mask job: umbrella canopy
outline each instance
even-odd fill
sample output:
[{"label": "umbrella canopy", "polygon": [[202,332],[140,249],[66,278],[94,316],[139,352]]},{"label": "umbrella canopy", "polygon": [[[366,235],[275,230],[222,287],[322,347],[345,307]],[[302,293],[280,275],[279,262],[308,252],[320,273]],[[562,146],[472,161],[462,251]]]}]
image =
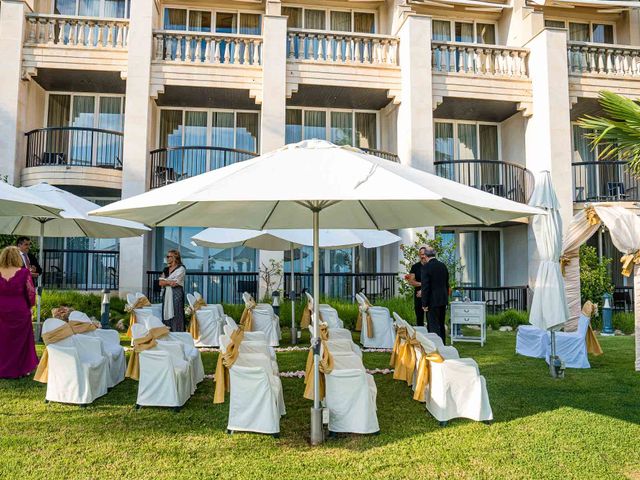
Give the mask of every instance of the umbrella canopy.
[{"label": "umbrella canopy", "polygon": [[30,197],[35,197],[41,201],[55,206],[61,210],[59,218],[42,219],[29,216],[22,216],[0,217],[0,233],[13,234],[32,236],[61,237],[116,238],[139,236],[151,229],[140,223],[124,220],[89,217],[88,212],[100,207],[98,205],[46,183],[17,189]]},{"label": "umbrella canopy", "polygon": [[[237,229],[209,228],[192,237],[193,242],[198,246],[216,248],[228,248],[238,246],[243,246],[262,250],[279,251],[313,245],[313,231],[309,229],[303,230],[268,230],[262,231]],[[374,248],[401,241],[400,237],[390,232],[374,230],[323,229],[319,230],[320,248],[347,248],[361,245],[366,248]]]},{"label": "umbrella canopy", "polygon": [[25,216],[32,217],[57,217],[62,209],[40,197],[34,195],[23,189],[15,187],[4,182],[0,181],[0,217],[13,217],[13,218]]},{"label": "umbrella canopy", "polygon": [[533,296],[529,319],[530,323],[541,329],[551,329],[565,323],[569,317],[568,309],[565,295],[565,285],[559,261],[562,253],[562,222],[559,210],[559,203],[552,184],[550,172],[546,171],[539,174],[529,205],[547,210],[548,215],[537,215],[532,219],[531,228],[536,242],[536,246],[540,262],[533,288]]}]

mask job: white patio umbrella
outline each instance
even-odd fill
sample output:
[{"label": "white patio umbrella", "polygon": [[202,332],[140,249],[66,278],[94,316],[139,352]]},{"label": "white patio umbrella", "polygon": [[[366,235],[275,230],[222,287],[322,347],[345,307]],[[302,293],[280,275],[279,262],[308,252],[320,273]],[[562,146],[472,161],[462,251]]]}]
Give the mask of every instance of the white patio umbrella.
[{"label": "white patio umbrella", "polygon": [[528,205],[547,210],[548,215],[536,215],[531,222],[531,228],[535,239],[538,256],[540,262],[533,287],[533,296],[529,318],[529,322],[538,328],[550,331],[551,345],[550,369],[552,376],[556,377],[558,372],[554,365],[558,360],[556,354],[555,331],[561,327],[569,318],[568,308],[565,296],[565,285],[559,260],[562,253],[563,244],[562,233],[562,221],[559,210],[560,206],[552,182],[550,172],[544,171],[537,177],[535,187]]},{"label": "white patio umbrella", "polygon": [[[209,228],[192,237],[193,243],[199,246],[213,248],[228,248],[240,246],[272,251],[283,251],[290,250],[291,260],[290,278],[293,293],[295,289],[294,275],[295,270],[294,266],[295,260],[294,249],[303,246],[313,246],[313,231],[308,229],[304,230],[287,230],[283,229],[259,231],[253,230],[214,228]],[[400,237],[390,232],[376,230],[322,229],[319,233],[320,248],[334,249],[361,246],[368,248],[374,248],[401,241]],[[297,344],[297,329],[295,323],[295,299],[292,294],[291,303],[291,344]]]},{"label": "white patio umbrella", "polygon": [[37,217],[57,217],[62,209],[57,207],[43,199],[28,192],[23,189],[15,187],[7,183],[0,181],[0,217],[16,217],[20,216]]},{"label": "white patio umbrella", "polygon": [[[121,238],[141,235],[151,230],[141,223],[125,220],[89,217],[88,212],[100,207],[96,204],[46,183],[42,183],[29,187],[23,187],[17,190],[29,197],[38,199],[48,205],[54,205],[60,212],[59,216],[33,216],[17,215],[0,217],[0,232],[16,235],[39,236],[39,260],[44,266],[43,251],[44,237],[78,237],[101,238]],[[38,295],[37,312],[37,323],[38,333],[41,321],[40,299]],[[42,289],[42,274],[38,278],[38,291]]]},{"label": "white patio umbrella", "polygon": [[[132,197],[99,209],[93,214],[145,221],[148,225],[185,226],[208,226],[253,229],[295,229],[312,227],[314,251],[313,286],[314,295],[319,291],[319,241],[320,219],[325,228],[389,229],[444,225],[491,224],[542,213],[538,209],[501,198],[432,174],[373,156],[351,147],[340,147],[321,140],[306,140],[251,159]],[[313,337],[315,390],[311,421],[311,444],[322,443],[322,423],[318,381],[320,348],[318,322],[314,321]],[[315,301],[313,318],[318,319],[318,301]]]}]

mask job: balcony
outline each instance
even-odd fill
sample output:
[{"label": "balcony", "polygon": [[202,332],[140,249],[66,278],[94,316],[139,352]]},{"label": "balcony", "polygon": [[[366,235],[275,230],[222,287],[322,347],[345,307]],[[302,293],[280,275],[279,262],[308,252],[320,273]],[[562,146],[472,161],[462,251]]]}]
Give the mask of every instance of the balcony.
[{"label": "balcony", "polygon": [[532,173],[525,168],[517,164],[507,162],[490,160],[453,160],[451,161],[438,161],[434,163],[437,175],[487,192],[504,198],[526,204],[531,194],[534,182]]},{"label": "balcony", "polygon": [[105,289],[118,290],[119,282],[119,252],[110,250],[45,249],[43,267],[43,285],[46,289],[95,291]]},{"label": "balcony", "polygon": [[122,132],[94,128],[72,127],[49,127],[26,132],[27,142],[26,167],[22,171],[22,184],[26,186],[45,181],[55,185],[72,185],[120,190],[122,178],[123,138]]},{"label": "balcony", "polygon": [[431,41],[432,57],[433,91],[435,97],[482,98],[523,103],[531,103],[531,86],[528,71],[528,49],[484,44],[453,42]]},{"label": "balcony", "polygon": [[628,201],[633,202],[640,201],[639,179],[629,172],[626,166],[626,162],[616,161],[593,161],[591,162],[576,162],[572,164],[574,192],[574,202],[578,203],[589,202],[616,201],[624,202]]},{"label": "balcony", "polygon": [[129,20],[120,18],[100,18],[44,14],[27,14],[27,29],[23,60],[24,67],[34,75],[37,68],[59,68],[77,70],[126,71],[129,25]]},{"label": "balcony", "polygon": [[386,160],[391,161],[398,163],[399,163],[399,159],[398,155],[384,151],[365,148],[361,148],[359,149],[368,154],[373,155]]},{"label": "balcony", "polygon": [[624,95],[635,96],[640,95],[640,47],[584,42],[570,42],[567,47],[570,95],[575,98],[579,97],[596,98],[599,91],[605,88]]}]

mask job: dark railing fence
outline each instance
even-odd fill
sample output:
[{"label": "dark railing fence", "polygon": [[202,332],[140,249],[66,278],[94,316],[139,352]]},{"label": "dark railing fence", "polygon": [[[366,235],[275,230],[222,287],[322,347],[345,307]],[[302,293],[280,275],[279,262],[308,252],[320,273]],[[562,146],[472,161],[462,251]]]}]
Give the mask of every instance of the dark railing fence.
[{"label": "dark railing fence", "polygon": [[50,289],[66,289],[90,291],[106,289],[117,290],[119,286],[119,252],[107,250],[80,250],[66,249],[62,250],[50,249],[44,249],[44,257],[42,266],[43,270],[43,287]]},{"label": "dark railing fence", "polygon": [[532,192],[534,181],[532,173],[520,165],[507,162],[491,160],[453,160],[451,161],[438,161],[434,163],[437,175],[493,194],[498,196],[522,203],[526,203],[529,199]]},{"label": "dark railing fence", "polygon": [[461,286],[456,288],[461,292],[463,298],[467,297],[472,301],[482,301],[486,302],[487,313],[491,314],[511,309],[524,311],[528,310],[528,305],[527,298],[528,287],[524,286],[506,287],[475,287]]},{"label": "dark railing fence", "polygon": [[366,148],[360,148],[363,152],[376,156],[380,158],[398,163],[399,163],[399,159],[398,155],[389,152],[378,150]]},{"label": "dark railing fence", "polygon": [[179,147],[170,147],[158,149],[151,151],[151,188],[156,188],[226,166],[255,157],[256,153],[248,151],[221,147],[195,146],[183,146]]},{"label": "dark railing fence", "polygon": [[574,192],[574,202],[620,201],[640,201],[639,179],[630,173],[626,166],[626,162],[618,161],[594,161],[592,162],[577,162],[572,164]]},{"label": "dark railing fence", "polygon": [[634,292],[633,286],[616,286],[614,290],[613,297],[613,308],[615,312],[634,312]]},{"label": "dark railing fence", "polygon": [[122,132],[100,129],[76,127],[50,127],[34,130],[26,133],[27,139],[27,154],[26,163],[27,167],[48,166],[87,166],[120,169],[122,168],[123,149],[123,136]]},{"label": "dark railing fence", "polygon": [[[363,291],[372,300],[393,298],[396,294],[397,273],[320,273],[320,296],[332,298],[338,298],[353,301],[356,293]],[[313,293],[313,273],[296,273],[294,277],[295,281],[295,291],[298,297],[302,294],[303,290]],[[291,290],[291,276],[287,274],[284,280],[284,290],[287,296]]]},{"label": "dark railing fence", "polygon": [[[238,304],[242,303],[242,293],[247,292],[257,298],[259,277],[258,272],[187,272],[185,279],[185,294],[198,291],[208,303],[217,303]],[[152,303],[160,303],[162,290],[157,283],[162,271],[147,271],[147,295]]]}]

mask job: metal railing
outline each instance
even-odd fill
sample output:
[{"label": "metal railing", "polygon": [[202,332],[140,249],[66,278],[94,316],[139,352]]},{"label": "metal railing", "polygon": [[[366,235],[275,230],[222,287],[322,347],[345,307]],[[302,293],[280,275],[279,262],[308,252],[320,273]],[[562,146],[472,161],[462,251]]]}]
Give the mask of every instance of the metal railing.
[{"label": "metal railing", "polygon": [[389,66],[398,66],[398,55],[399,41],[398,37],[386,35],[303,29],[288,29],[287,56],[290,61],[308,61],[320,63]]},{"label": "metal railing", "polygon": [[[320,296],[325,297],[345,299],[352,301],[355,299],[355,293],[362,291],[372,300],[379,299],[388,299],[396,296],[398,273],[320,273]],[[295,290],[298,298],[305,290],[312,293],[313,273],[295,273]],[[288,294],[291,290],[291,278],[287,274],[284,279],[284,291]]]},{"label": "metal railing", "polygon": [[534,181],[533,174],[525,168],[517,164],[507,162],[491,160],[454,160],[450,161],[438,161],[434,163],[437,175],[493,194],[498,196],[522,203],[526,203],[529,199],[532,192]]},{"label": "metal railing", "polygon": [[389,152],[378,150],[366,148],[361,148],[359,149],[368,154],[376,156],[383,159],[399,163],[399,159],[398,155]]},{"label": "metal railing", "polygon": [[461,292],[463,298],[467,297],[472,301],[482,301],[486,302],[487,313],[492,314],[511,309],[524,311],[528,310],[528,286],[500,287],[481,287],[461,286],[456,288]]},{"label": "metal railing", "polygon": [[106,289],[117,290],[119,286],[119,251],[105,250],[55,249],[44,249],[43,267],[43,286],[47,289],[76,290],[92,291]]},{"label": "metal railing", "polygon": [[626,162],[620,161],[593,161],[591,162],[576,162],[572,163],[574,193],[574,202],[622,201],[640,201],[639,182],[638,178],[628,171]]},{"label": "metal railing", "polygon": [[497,76],[517,78],[528,78],[528,60],[529,50],[521,48],[493,45],[453,42],[432,41],[432,64],[434,73],[457,73],[478,76]]},{"label": "metal railing", "polygon": [[621,45],[602,44],[587,42],[570,42],[567,48],[569,72],[573,74],[594,74],[610,76],[640,77],[640,48],[636,47]]},{"label": "metal railing", "polygon": [[613,308],[615,312],[634,312],[634,288],[631,286],[615,286],[613,294]]},{"label": "metal railing", "polygon": [[45,166],[87,166],[122,169],[123,147],[123,133],[104,129],[76,127],[47,127],[26,132],[27,142],[26,167]]},{"label": "metal railing", "polygon": [[121,18],[104,18],[47,14],[26,14],[27,26],[26,45],[63,46],[81,48],[93,48],[126,49],[128,45],[129,20]]},{"label": "metal railing", "polygon": [[220,147],[202,146],[182,146],[180,147],[169,147],[157,149],[150,152],[151,158],[151,188],[159,187],[213,170],[255,157],[256,153],[244,150]]},{"label": "metal railing", "polygon": [[[258,298],[258,290],[259,276],[258,272],[187,272],[184,285],[185,293],[199,292],[208,303],[217,303],[238,304],[243,303],[242,294],[246,292],[250,293],[254,298]],[[162,290],[158,282],[162,271],[147,271],[147,296],[153,304],[161,301]]]}]

